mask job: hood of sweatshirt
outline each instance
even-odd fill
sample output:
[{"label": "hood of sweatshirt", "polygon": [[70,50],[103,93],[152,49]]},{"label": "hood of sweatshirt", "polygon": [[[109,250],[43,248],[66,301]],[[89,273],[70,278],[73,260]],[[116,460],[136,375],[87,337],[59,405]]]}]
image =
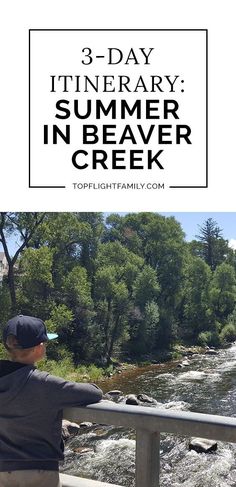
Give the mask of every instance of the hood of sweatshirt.
[{"label": "hood of sweatshirt", "polygon": [[7,360],[0,360],[0,404],[8,402],[14,399],[22,389],[26,383],[28,379],[36,367],[33,365],[29,365],[16,362],[12,362]]}]

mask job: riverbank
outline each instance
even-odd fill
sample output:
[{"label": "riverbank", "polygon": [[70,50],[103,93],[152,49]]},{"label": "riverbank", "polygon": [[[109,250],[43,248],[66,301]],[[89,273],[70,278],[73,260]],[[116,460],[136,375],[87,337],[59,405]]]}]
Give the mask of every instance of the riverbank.
[{"label": "riverbank", "polygon": [[197,346],[187,347],[180,345],[176,345],[172,351],[161,351],[155,354],[142,356],[139,360],[132,360],[128,357],[123,361],[119,361],[113,360],[111,364],[107,367],[100,367],[94,364],[85,364],[75,367],[71,359],[66,358],[59,362],[52,360],[45,360],[38,365],[40,369],[68,380],[79,382],[97,382],[102,385],[105,382],[112,382],[112,379],[119,376],[125,376],[130,373],[134,372],[134,375],[144,369],[151,369],[165,364],[178,363],[184,358],[189,359],[195,355],[206,352],[206,348]]}]

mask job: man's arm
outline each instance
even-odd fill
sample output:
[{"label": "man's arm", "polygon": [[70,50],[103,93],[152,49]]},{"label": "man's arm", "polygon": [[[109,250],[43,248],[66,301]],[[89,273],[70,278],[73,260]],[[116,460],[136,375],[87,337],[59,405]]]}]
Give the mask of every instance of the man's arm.
[{"label": "man's arm", "polygon": [[51,398],[51,402],[57,407],[62,408],[71,406],[72,407],[80,406],[95,403],[102,399],[103,392],[97,385],[89,383],[79,383],[67,381],[61,378],[48,374],[47,373],[45,379],[47,386],[48,392]]}]

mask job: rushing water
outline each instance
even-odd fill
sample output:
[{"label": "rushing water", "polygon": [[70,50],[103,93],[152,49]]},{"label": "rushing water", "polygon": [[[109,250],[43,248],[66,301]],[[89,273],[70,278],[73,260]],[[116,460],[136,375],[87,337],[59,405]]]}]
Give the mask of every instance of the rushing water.
[{"label": "rushing water", "polygon": [[[135,394],[144,393],[156,399],[159,403],[155,407],[167,409],[175,409],[229,416],[235,416],[236,408],[236,345],[221,351],[216,355],[194,355],[190,360],[190,367],[178,368],[176,363],[166,364],[138,369],[118,376],[101,386],[105,392],[112,389],[119,389],[125,394]],[[66,461],[62,471],[75,475],[110,482],[129,487],[134,486],[135,456],[135,433],[122,428],[106,427],[97,425],[83,432],[69,442],[66,451]],[[189,438],[177,437],[172,435],[162,434],[161,439],[161,487],[236,487],[236,445],[219,442],[217,452],[209,454],[200,454],[188,450]],[[82,452],[74,451],[81,447],[86,447],[87,451]]]}]

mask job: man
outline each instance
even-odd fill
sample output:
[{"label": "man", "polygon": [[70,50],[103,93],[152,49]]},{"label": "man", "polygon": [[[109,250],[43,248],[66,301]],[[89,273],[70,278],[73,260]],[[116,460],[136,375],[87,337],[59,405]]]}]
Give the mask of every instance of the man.
[{"label": "man", "polygon": [[20,315],[11,319],[6,326],[3,333],[3,342],[10,356],[10,360],[0,360],[0,487],[60,487],[59,472],[59,461],[63,459],[63,448],[61,439],[62,419],[62,412],[64,407],[74,407],[97,402],[102,399],[102,391],[94,384],[77,383],[67,381],[38,370],[34,364],[45,357],[46,345],[48,340],[57,338],[57,334],[47,334],[44,322],[40,319],[34,317]]}]

